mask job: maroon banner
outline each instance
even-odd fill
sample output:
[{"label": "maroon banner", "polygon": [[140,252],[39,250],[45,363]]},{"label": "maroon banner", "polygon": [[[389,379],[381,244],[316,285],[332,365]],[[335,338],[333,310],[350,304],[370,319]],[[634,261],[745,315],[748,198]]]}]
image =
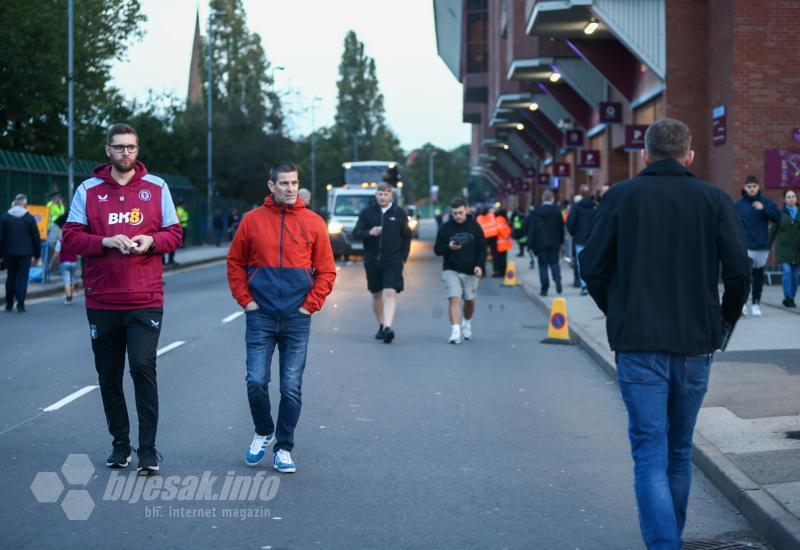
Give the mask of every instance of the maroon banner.
[{"label": "maroon banner", "polygon": [[553,167],[554,176],[559,177],[571,177],[571,165],[568,163],[554,163]]},{"label": "maroon banner", "polygon": [[537,182],[538,185],[549,185],[550,181],[550,175],[545,173],[542,173],[538,175]]},{"label": "maroon banner", "polygon": [[600,169],[600,150],[580,150],[580,156],[579,165],[581,169]]},{"label": "maroon banner", "polygon": [[566,130],[564,136],[564,146],[574,148],[583,147],[584,145],[585,139],[583,130]]},{"label": "maroon banner", "polygon": [[800,187],[800,150],[796,149],[774,149],[765,151],[765,187],[770,188],[796,188]]},{"label": "maroon banner", "polygon": [[624,149],[627,151],[634,151],[644,149],[645,145],[644,139],[646,131],[648,127],[647,125],[625,125],[625,142]]},{"label": "maroon banner", "polygon": [[622,122],[622,104],[618,102],[601,102],[599,105],[599,121],[602,123],[613,124]]}]

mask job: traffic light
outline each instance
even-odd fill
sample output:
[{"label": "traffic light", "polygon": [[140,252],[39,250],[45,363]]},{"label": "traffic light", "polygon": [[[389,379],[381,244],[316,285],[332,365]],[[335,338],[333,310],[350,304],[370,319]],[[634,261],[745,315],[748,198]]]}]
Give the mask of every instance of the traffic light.
[{"label": "traffic light", "polygon": [[387,168],[383,175],[384,181],[392,185],[392,186],[396,186],[400,178],[397,166],[394,165]]}]

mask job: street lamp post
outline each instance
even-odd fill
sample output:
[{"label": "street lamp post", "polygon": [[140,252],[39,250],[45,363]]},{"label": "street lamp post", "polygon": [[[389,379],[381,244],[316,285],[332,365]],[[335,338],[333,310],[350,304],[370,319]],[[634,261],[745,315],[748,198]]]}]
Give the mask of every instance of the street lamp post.
[{"label": "street lamp post", "polygon": [[311,102],[311,121],[312,125],[311,140],[311,205],[308,206],[314,207],[317,183],[316,178],[316,102],[321,101],[321,97],[314,97]]},{"label": "street lamp post", "polygon": [[74,70],[73,43],[74,11],[73,0],[68,0],[68,71],[67,75],[68,87],[68,163],[67,186],[67,204],[71,206],[73,195],[74,163]]},{"label": "street lamp post", "polygon": [[431,211],[431,217],[435,216],[434,209],[434,161],[437,151],[431,148],[429,156],[429,199]]},{"label": "street lamp post", "polygon": [[207,68],[208,76],[207,83],[208,87],[207,92],[207,194],[207,236],[210,242],[212,238],[212,219],[213,217],[212,208],[214,188],[213,175],[213,123],[213,109],[212,105],[213,101],[213,57],[212,53],[213,47],[212,22],[215,14],[213,12],[208,15],[207,34]]}]

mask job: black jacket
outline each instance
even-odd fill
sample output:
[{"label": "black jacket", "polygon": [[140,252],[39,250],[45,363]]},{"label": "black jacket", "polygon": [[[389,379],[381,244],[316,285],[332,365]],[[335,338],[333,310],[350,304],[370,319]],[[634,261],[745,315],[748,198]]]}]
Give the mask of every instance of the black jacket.
[{"label": "black jacket", "polygon": [[567,227],[570,233],[573,236],[575,245],[584,245],[588,242],[592,229],[598,205],[591,197],[586,197],[581,199],[578,203],[573,205],[570,211],[567,221]]},{"label": "black jacket", "polygon": [[[433,252],[438,256],[443,256],[443,269],[473,275],[475,267],[480,267],[484,270],[487,254],[487,244],[482,229],[471,215],[462,224],[456,223],[452,218],[442,225],[437,234]],[[448,246],[452,239],[462,245],[459,250],[453,250]]]},{"label": "black jacket", "polygon": [[[662,160],[651,164],[634,178],[615,185],[607,192],[598,211],[591,237],[579,259],[581,276],[594,300],[607,317],[607,334],[612,350],[624,352],[653,352],[694,355],[711,353],[720,346],[723,318],[731,327],[737,321],[748,295],[750,270],[742,228],[733,203],[724,192],[697,178],[678,161]],[[718,287],[720,263],[725,291],[720,307]]]},{"label": "black jacket", "polygon": [[11,256],[32,256],[38,259],[41,254],[41,241],[35,218],[22,207],[17,206],[2,214],[0,218],[0,257]]},{"label": "black jacket", "polygon": [[[405,262],[409,255],[412,236],[408,223],[408,219],[404,210],[392,204],[384,215],[377,204],[373,204],[362,211],[354,228],[353,235],[355,239],[363,240],[364,246],[364,264],[387,264],[395,262]],[[376,226],[380,226],[382,230],[381,234],[377,237],[369,235],[369,231]]]},{"label": "black jacket", "polygon": [[536,208],[528,217],[528,245],[535,253],[546,248],[558,248],[563,244],[564,238],[564,225],[561,212],[555,204],[544,204]]},{"label": "black jacket", "polygon": [[[736,208],[740,217],[748,250],[768,250],[770,246],[768,228],[770,222],[777,223],[781,216],[780,209],[772,200],[760,193],[754,197],[750,197],[743,189],[741,193],[742,198],[736,202]],[[763,203],[763,209],[757,210],[752,204],[756,201]]]}]

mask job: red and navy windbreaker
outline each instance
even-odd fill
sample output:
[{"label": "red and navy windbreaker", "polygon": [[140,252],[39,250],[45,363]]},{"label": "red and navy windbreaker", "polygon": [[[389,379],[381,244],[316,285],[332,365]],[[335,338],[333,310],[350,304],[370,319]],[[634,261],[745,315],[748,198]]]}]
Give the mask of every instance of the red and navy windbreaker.
[{"label": "red and navy windbreaker", "polygon": [[231,244],[227,259],[227,269],[228,281],[234,298],[243,308],[251,301],[255,301],[264,312],[274,315],[284,315],[303,307],[312,313],[321,309],[327,296],[332,290],[336,275],[335,263],[325,222],[320,216],[306,208],[299,198],[293,206],[276,204],[271,195],[264,200],[263,205],[245,214]]},{"label": "red and navy windbreaker", "polygon": [[[148,173],[143,163],[136,161],[134,177],[124,186],[112,179],[110,163],[95,168],[93,177],[83,182],[76,190],[62,234],[62,250],[84,256],[84,278],[86,306],[93,309],[127,310],[163,306],[162,254],[176,249],[181,243],[181,230],[172,198],[166,183],[163,179]],[[146,254],[122,254],[119,250],[103,247],[102,240],[119,234],[129,236],[148,235],[154,238],[154,247]]]}]

